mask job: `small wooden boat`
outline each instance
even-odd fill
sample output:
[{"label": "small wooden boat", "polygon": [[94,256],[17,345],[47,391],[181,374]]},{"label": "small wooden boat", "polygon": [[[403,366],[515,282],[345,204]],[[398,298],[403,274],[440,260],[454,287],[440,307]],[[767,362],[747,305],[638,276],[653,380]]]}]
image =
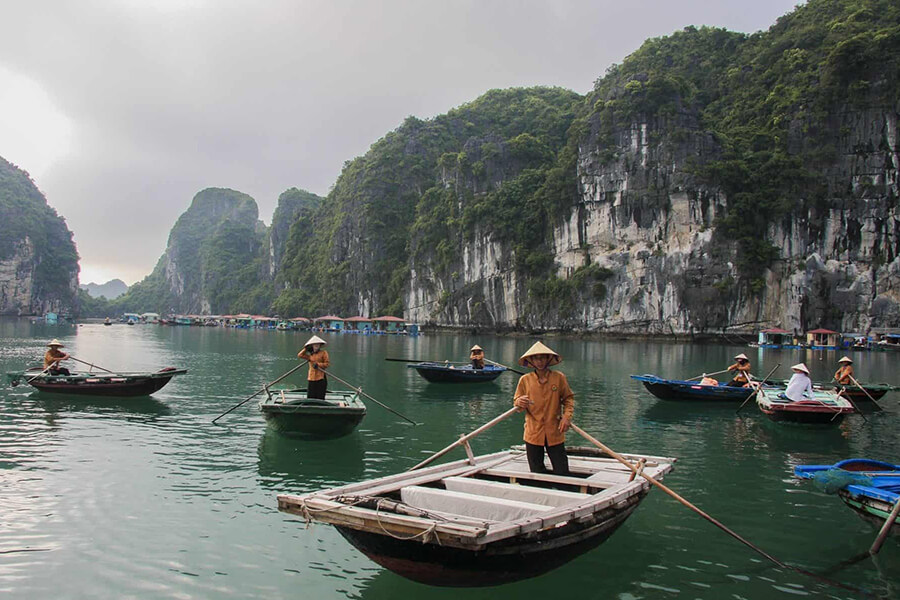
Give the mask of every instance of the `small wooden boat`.
[{"label": "small wooden boat", "polygon": [[306,390],[270,390],[268,397],[259,403],[259,409],[271,425],[280,432],[294,436],[321,438],[334,438],[347,435],[353,431],[366,415],[366,407],[356,391],[327,392],[325,399],[307,399]]},{"label": "small wooden boat", "polygon": [[[895,504],[900,500],[900,465],[867,459],[848,459],[832,465],[806,465],[794,467],[794,475],[804,479],[816,479],[828,476],[835,471],[845,472],[847,484],[841,487],[837,492],[842,501],[862,518],[878,527],[882,527]],[[895,521],[891,528],[891,535],[900,535],[900,523]],[[841,480],[839,474],[835,479]]]},{"label": "small wooden boat", "polygon": [[416,369],[417,373],[430,382],[456,383],[488,382],[494,380],[509,369],[505,367],[487,364],[481,369],[474,369],[470,363],[456,363],[422,362],[408,365],[408,368]]},{"label": "small wooden boat", "polygon": [[[813,389],[832,390],[839,391],[843,388],[843,396],[848,397],[855,402],[867,402],[873,400],[879,400],[889,392],[898,390],[900,387],[891,385],[884,383],[877,384],[860,382],[865,392],[854,384],[845,386],[839,385],[833,382],[813,382]],[[783,387],[787,386],[788,380],[779,380],[772,382]]]},{"label": "small wooden boat", "polygon": [[670,380],[661,378],[651,374],[631,375],[632,379],[642,382],[648,391],[658,398],[665,400],[694,401],[698,400],[707,401],[742,402],[748,399],[753,390],[749,388],[724,385],[708,385],[702,384],[698,381]]},{"label": "small wooden boat", "polygon": [[783,389],[763,387],[756,397],[757,403],[761,411],[774,421],[782,421],[805,424],[830,425],[840,424],[845,415],[857,412],[850,401],[831,390],[814,390],[814,397],[808,400],[792,401],[783,395]]},{"label": "small wooden boat", "polygon": [[63,394],[76,394],[96,396],[124,397],[145,396],[162,389],[174,376],[186,374],[187,370],[168,367],[149,373],[94,373],[76,372],[69,375],[53,375],[43,372],[42,367],[33,367],[27,370],[7,373],[7,377],[11,385],[15,387],[20,383],[28,383],[39,391]]},{"label": "small wooden boat", "polygon": [[[378,564],[408,579],[432,585],[458,587],[492,586],[538,576],[572,560],[606,540],[629,517],[650,490],[650,483],[596,448],[568,447],[570,476],[531,473],[522,447],[440,465],[303,495],[278,495],[279,510],[313,521],[331,524],[352,544]],[[626,455],[627,460],[643,461],[643,472],[657,479],[672,471],[674,459],[651,456]]]}]

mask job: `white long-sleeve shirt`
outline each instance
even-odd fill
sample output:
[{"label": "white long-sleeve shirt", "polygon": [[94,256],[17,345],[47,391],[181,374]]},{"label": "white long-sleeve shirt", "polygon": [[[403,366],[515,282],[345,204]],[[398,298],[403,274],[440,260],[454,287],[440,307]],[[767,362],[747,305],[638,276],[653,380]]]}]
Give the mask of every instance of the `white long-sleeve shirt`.
[{"label": "white long-sleeve shirt", "polygon": [[801,372],[795,372],[789,380],[785,394],[791,401],[799,401],[813,398],[814,394],[809,376]]}]

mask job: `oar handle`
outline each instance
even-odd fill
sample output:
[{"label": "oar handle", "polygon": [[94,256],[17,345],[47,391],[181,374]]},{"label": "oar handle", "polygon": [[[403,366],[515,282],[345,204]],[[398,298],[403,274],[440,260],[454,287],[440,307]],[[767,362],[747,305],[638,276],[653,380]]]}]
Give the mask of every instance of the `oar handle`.
[{"label": "oar handle", "polygon": [[510,371],[521,375],[525,375],[527,373],[512,368],[497,362],[489,360],[490,359],[484,359],[486,363],[487,362],[496,366],[504,367],[505,368]]},{"label": "oar handle", "polygon": [[259,390],[235,406],[213,419],[211,423],[215,424],[217,420],[230,413],[246,403],[261,393],[267,390],[268,387],[279,382],[306,365],[308,361],[304,361],[275,380],[265,385]]},{"label": "oar handle", "polygon": [[336,375],[332,372],[319,368],[324,372],[333,377],[340,382],[351,388],[390,412],[404,419],[414,425],[419,425],[419,424],[379,401],[363,391],[361,387],[354,386]]},{"label": "oar handle", "polygon": [[706,377],[720,374],[728,372],[728,368],[717,372],[709,373],[708,373],[695,377],[685,380],[686,381],[692,381]]},{"label": "oar handle", "polygon": [[466,435],[462,436],[457,440],[442,450],[432,455],[428,458],[418,464],[407,470],[407,472],[416,470],[425,466],[448,452],[457,446],[464,445],[470,439],[499,423],[518,411],[518,407],[513,407],[492,420]]},{"label": "oar handle", "polygon": [[114,373],[114,372],[94,364],[77,358],[73,356],[69,355],[69,359],[73,360],[80,363],[92,368],[96,368],[109,373]]},{"label": "oar handle", "polygon": [[[736,411],[737,415],[743,407],[747,404],[751,398],[758,394],[760,388],[779,367],[780,367],[781,363],[778,363],[758,384],[758,385],[744,401],[739,407]],[[748,372],[748,382],[752,377]]]}]

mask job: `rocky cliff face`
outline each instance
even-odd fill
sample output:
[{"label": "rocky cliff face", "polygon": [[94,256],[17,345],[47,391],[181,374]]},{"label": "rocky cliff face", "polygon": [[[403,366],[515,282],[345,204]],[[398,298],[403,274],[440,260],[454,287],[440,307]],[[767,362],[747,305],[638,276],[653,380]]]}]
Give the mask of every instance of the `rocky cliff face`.
[{"label": "rocky cliff face", "polygon": [[78,269],[78,256],[72,236],[64,221],[50,206],[26,173],[0,157],[0,262],[0,314],[31,315],[42,315],[47,312],[69,312],[75,309]]},{"label": "rocky cliff face", "polygon": [[[535,247],[545,243],[552,258],[553,276],[524,273],[519,256],[529,248],[502,241],[495,228],[480,228],[476,235],[458,237],[460,248],[450,266],[436,269],[437,253],[414,259],[404,301],[408,320],[453,326],[548,328],[641,333],[713,332],[732,327],[778,326],[801,331],[822,326],[842,331],[865,331],[874,326],[900,326],[900,245],[898,123],[900,104],[888,90],[897,89],[896,50],[853,48],[849,70],[841,66],[841,53],[848,45],[835,24],[848,17],[842,6],[814,1],[778,23],[768,34],[745,38],[717,30],[688,30],[670,38],[652,41],[601,81],[587,100],[581,127],[569,130],[577,145],[577,193],[569,206],[557,206],[544,239],[533,239]],[[486,194],[476,184],[445,173],[444,186],[454,187],[462,210],[467,198]],[[752,97],[754,84],[767,94],[772,86],[793,99],[775,107],[771,97]],[[824,32],[811,43],[798,31]],[[898,39],[893,29],[870,39]],[[708,82],[732,79],[724,89]],[[829,55],[822,65],[814,62],[816,55]],[[856,30],[886,25],[875,21]],[[717,56],[710,48],[726,48]]]},{"label": "rocky cliff face", "polygon": [[162,313],[217,314],[228,312],[241,295],[258,283],[262,256],[261,250],[266,231],[264,225],[258,221],[258,208],[255,201],[245,194],[230,189],[210,188],[197,193],[187,211],[176,222],[170,234],[166,250],[160,259],[153,273],[130,289],[122,299],[123,305],[138,307],[142,310],[155,310]]},{"label": "rocky cliff face", "polygon": [[273,278],[280,271],[290,228],[294,222],[315,212],[325,199],[308,191],[292,188],[279,195],[278,203],[272,218],[272,224],[268,231],[268,252],[267,271],[268,277]]}]

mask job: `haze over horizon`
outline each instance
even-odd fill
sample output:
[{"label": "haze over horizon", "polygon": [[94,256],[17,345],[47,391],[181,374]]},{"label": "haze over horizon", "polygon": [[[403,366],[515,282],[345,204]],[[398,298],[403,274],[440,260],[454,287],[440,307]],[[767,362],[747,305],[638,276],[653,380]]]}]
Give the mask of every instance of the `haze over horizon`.
[{"label": "haze over horizon", "polygon": [[81,281],[103,283],[117,277],[130,285],[149,274],[165,247],[169,230],[197,192],[208,187],[227,187],[249,194],[259,203],[261,219],[269,223],[280,193],[294,186],[325,196],[344,164],[412,115],[426,120],[474,99],[490,89],[538,85],[559,86],[586,94],[609,65],[620,62],[649,38],[669,34],[690,25],[708,25],[746,32],[765,30],[797,4],[796,0],[762,0],[752,5],[739,1],[662,3],[640,0],[625,5],[609,0],[579,0],[566,3],[462,0],[435,4],[410,0],[376,3],[340,1],[323,4],[279,0],[260,5],[238,0],[166,0],[157,2],[90,0],[83,2],[17,3],[5,8],[0,35],[0,156],[29,172],[50,203],[67,221],[81,254]]}]

